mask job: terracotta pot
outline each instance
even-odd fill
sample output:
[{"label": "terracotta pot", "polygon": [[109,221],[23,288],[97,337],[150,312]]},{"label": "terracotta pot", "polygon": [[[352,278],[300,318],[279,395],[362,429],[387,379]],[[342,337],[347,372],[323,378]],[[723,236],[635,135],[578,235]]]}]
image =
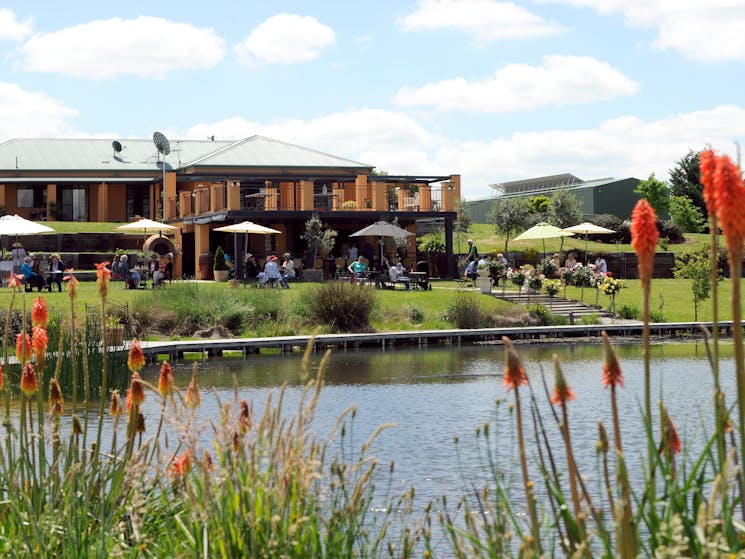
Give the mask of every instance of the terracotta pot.
[{"label": "terracotta pot", "polygon": [[227,282],[228,280],[229,275],[229,271],[227,270],[213,270],[214,276],[214,280],[217,282]]}]

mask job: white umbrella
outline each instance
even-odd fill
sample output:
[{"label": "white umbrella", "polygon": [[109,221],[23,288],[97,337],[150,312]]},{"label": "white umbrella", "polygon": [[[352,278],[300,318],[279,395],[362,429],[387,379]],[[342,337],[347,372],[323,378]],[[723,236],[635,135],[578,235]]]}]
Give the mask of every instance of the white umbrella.
[{"label": "white umbrella", "polygon": [[177,229],[177,227],[145,218],[142,218],[136,221],[127,223],[123,225],[116,227],[117,230],[128,231],[144,231],[143,250],[144,250],[147,237],[147,230],[158,231],[162,236],[162,231],[168,231]]},{"label": "white umbrella", "polygon": [[514,241],[527,240],[543,240],[544,258],[546,253],[545,246],[545,239],[550,238],[556,238],[568,236],[573,236],[574,232],[567,231],[545,222],[540,222],[522,233],[513,239]]},{"label": "white umbrella", "polygon": [[55,230],[48,226],[28,220],[18,215],[5,215],[0,218],[0,235],[16,236],[16,243],[20,235],[40,234],[54,232]]},{"label": "white umbrella", "polygon": [[354,233],[350,234],[350,237],[375,236],[379,237],[380,251],[380,265],[382,270],[384,255],[384,237],[391,237],[395,239],[399,239],[414,235],[414,234],[406,230],[384,221],[378,221]]},{"label": "white umbrella", "polygon": [[[281,231],[263,226],[250,221],[244,221],[235,224],[219,227],[213,230],[230,233],[245,233],[246,237],[244,256],[244,262],[248,252],[248,234],[261,234],[265,235],[270,234],[281,234]],[[235,255],[237,261],[237,255]]]},{"label": "white umbrella", "polygon": [[565,231],[580,234],[584,234],[586,243],[585,251],[586,261],[586,266],[588,262],[587,245],[588,247],[588,234],[611,234],[617,232],[594,224],[590,222],[583,222],[583,223],[562,229]]}]

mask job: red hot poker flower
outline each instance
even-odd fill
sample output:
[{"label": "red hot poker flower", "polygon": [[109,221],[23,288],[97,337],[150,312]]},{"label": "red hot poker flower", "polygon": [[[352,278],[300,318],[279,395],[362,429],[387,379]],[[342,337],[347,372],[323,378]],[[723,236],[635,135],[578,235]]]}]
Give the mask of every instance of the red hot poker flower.
[{"label": "red hot poker flower", "polygon": [[508,337],[503,337],[505,348],[505,355],[506,367],[503,379],[503,385],[507,387],[507,391],[513,388],[517,389],[518,386],[528,384],[528,380],[517,353],[514,349],[511,341]]},{"label": "red hot poker flower", "polygon": [[731,255],[741,251],[742,244],[745,237],[745,216],[742,210],[745,205],[745,190],[739,168],[725,155],[716,158],[717,163],[714,178],[714,195],[719,223],[727,239],[728,246]]},{"label": "red hot poker flower", "polygon": [[666,407],[663,406],[664,421],[663,434],[664,439],[662,445],[661,452],[666,452],[669,454],[679,454],[682,449],[682,444],[675,426],[668,412]]},{"label": "red hot poker flower", "polygon": [[714,193],[714,176],[717,164],[715,155],[712,150],[708,149],[701,152],[699,159],[700,179],[703,186],[703,196],[709,216],[716,216],[717,211],[716,200]]},{"label": "red hot poker flower", "polygon": [[20,386],[22,391],[27,397],[31,397],[38,389],[38,383],[35,369],[32,363],[26,362],[23,367]]},{"label": "red hot poker flower", "polygon": [[602,331],[604,355],[604,362],[602,374],[602,381],[605,387],[614,386],[623,387],[624,381],[621,369],[616,354],[609,337],[605,331]]},{"label": "red hot poker flower", "polygon": [[649,285],[652,278],[654,253],[659,239],[659,233],[656,223],[657,219],[654,210],[646,199],[641,199],[637,203],[632,213],[631,236],[631,243],[638,257],[639,276],[643,285]]},{"label": "red hot poker flower", "polygon": [[12,289],[17,287],[20,288],[22,287],[23,283],[22,284],[24,277],[22,274],[12,274],[10,278],[8,283],[8,287]]},{"label": "red hot poker flower", "polygon": [[74,273],[74,269],[70,268],[65,270],[66,275],[63,277],[63,281],[67,282],[67,290],[69,298],[74,301],[77,296],[79,281],[75,278]]},{"label": "red hot poker flower", "polygon": [[63,410],[62,405],[64,401],[62,394],[61,388],[56,378],[52,378],[50,381],[50,393],[49,398],[50,406],[50,410],[60,416]]},{"label": "red hot poker flower", "polygon": [[126,401],[126,408],[129,412],[134,404],[138,406],[144,402],[145,397],[144,386],[141,380],[139,373],[135,371],[132,374],[130,386],[127,392]]},{"label": "red hot poker flower", "polygon": [[185,402],[187,406],[194,408],[198,407],[201,403],[201,397],[198,382],[198,370],[195,363],[193,370],[192,378],[188,386],[185,398]]},{"label": "red hot poker flower", "polygon": [[43,363],[48,343],[48,338],[46,329],[42,327],[34,327],[32,330],[32,348],[38,362]]},{"label": "red hot poker flower", "polygon": [[135,339],[130,346],[127,363],[129,368],[132,372],[137,372],[141,370],[145,363],[145,357],[139,339]]},{"label": "red hot poker flower", "polygon": [[576,396],[573,391],[568,385],[561,369],[558,356],[554,353],[553,357],[555,376],[555,384],[551,398],[551,402],[555,404],[564,403],[569,400],[575,400]]},{"label": "red hot poker flower", "polygon": [[112,391],[109,413],[112,417],[119,417],[123,414],[123,410],[120,396],[118,390]]},{"label": "red hot poker flower", "polygon": [[165,360],[161,366],[158,385],[158,389],[161,395],[165,397],[172,394],[174,385],[174,377],[171,365]]},{"label": "red hot poker flower", "polygon": [[2,391],[4,387],[4,378],[3,373],[2,366],[0,363],[0,391]]},{"label": "red hot poker flower", "polygon": [[24,363],[31,358],[32,352],[32,348],[30,338],[28,334],[18,333],[16,337],[16,355],[19,365]]},{"label": "red hot poker flower", "polygon": [[34,300],[32,308],[32,326],[46,328],[48,324],[48,316],[47,305],[43,297],[39,297]]},{"label": "red hot poker flower", "polygon": [[111,270],[107,267],[109,263],[110,262],[106,261],[102,263],[95,263],[97,280],[98,290],[99,294],[102,298],[106,298],[108,291],[109,284],[111,275]]}]

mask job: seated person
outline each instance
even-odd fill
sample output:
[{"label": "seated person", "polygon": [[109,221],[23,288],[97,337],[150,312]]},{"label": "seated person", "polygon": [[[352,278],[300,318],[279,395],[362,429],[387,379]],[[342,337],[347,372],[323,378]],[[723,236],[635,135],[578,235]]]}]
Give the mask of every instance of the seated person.
[{"label": "seated person", "polygon": [[115,280],[122,279],[120,269],[120,255],[115,255],[111,264],[111,280]]},{"label": "seated person", "polygon": [[48,276],[47,278],[49,291],[52,292],[52,284],[56,284],[58,288],[58,292],[62,292],[62,279],[64,271],[64,263],[61,259],[59,254],[55,253],[50,256],[48,271]]},{"label": "seated person", "polygon": [[378,289],[385,289],[388,282],[391,281],[390,278],[389,269],[385,268],[375,275],[375,287]]},{"label": "seated person", "polygon": [[126,287],[133,289],[137,289],[139,287],[140,277],[139,273],[135,270],[130,270],[127,254],[120,257],[120,263],[119,267],[120,273],[125,282]]},{"label": "seated person", "polygon": [[389,275],[392,282],[404,283],[406,290],[409,291],[413,288],[411,286],[410,279],[406,276],[406,272],[401,262],[399,262],[394,266],[390,267],[389,271]]},{"label": "seated person", "polygon": [[234,278],[235,274],[234,264],[230,255],[226,252],[225,254],[224,252],[224,257],[228,272],[228,276],[230,279]]},{"label": "seated person", "polygon": [[159,265],[158,269],[154,270],[152,274],[153,287],[163,287],[165,280],[165,275],[164,270]]},{"label": "seated person", "polygon": [[246,279],[256,279],[258,276],[260,271],[254,256],[250,253],[246,255],[244,267],[244,274]]},{"label": "seated person", "polygon": [[173,266],[174,268],[173,260],[173,256],[171,252],[166,255],[166,262],[164,268],[164,280],[173,281]]},{"label": "seated person", "polygon": [[267,256],[267,258],[263,273],[262,271],[258,276],[260,286],[269,283],[273,285],[279,285],[281,282],[281,274],[277,262],[278,258],[274,255]]},{"label": "seated person", "polygon": [[577,266],[578,262],[577,262],[575,254],[572,252],[570,252],[567,257],[566,261],[565,262],[565,269],[568,270],[573,271]]},{"label": "seated person", "polygon": [[283,260],[281,268],[281,271],[283,278],[284,283],[286,284],[288,280],[295,280],[296,274],[294,267],[294,263],[289,252],[283,255]]},{"label": "seated person", "polygon": [[154,279],[155,272],[159,270],[160,266],[160,262],[158,257],[156,253],[153,253],[148,261],[147,266],[148,272],[150,277]]},{"label": "seated person", "polygon": [[350,283],[353,283],[355,279],[359,279],[363,278],[366,270],[366,265],[363,260],[364,256],[358,256],[358,258],[349,265],[348,269],[350,273]]},{"label": "seated person", "polygon": [[477,287],[476,280],[478,278],[477,265],[477,260],[472,260],[468,262],[468,263],[464,272],[464,277],[471,279],[472,285],[473,287]]},{"label": "seated person", "polygon": [[27,289],[32,290],[35,285],[39,291],[46,287],[46,283],[43,277],[37,273],[33,271],[33,260],[30,256],[26,256],[24,259],[19,272],[23,275],[23,282]]}]

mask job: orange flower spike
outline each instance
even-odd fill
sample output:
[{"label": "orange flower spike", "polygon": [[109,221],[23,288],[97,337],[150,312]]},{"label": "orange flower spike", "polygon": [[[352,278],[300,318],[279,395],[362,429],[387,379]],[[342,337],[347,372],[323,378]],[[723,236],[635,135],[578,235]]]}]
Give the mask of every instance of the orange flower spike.
[{"label": "orange flower spike", "polygon": [[26,362],[23,367],[20,386],[22,391],[27,397],[31,397],[38,389],[38,383],[35,369],[32,363]]},{"label": "orange flower spike", "polygon": [[661,406],[661,410],[663,417],[662,436],[663,440],[659,450],[661,454],[665,453],[669,456],[680,453],[682,449],[682,445],[676,428],[669,414],[666,406]]},{"label": "orange flower spike", "polygon": [[16,356],[19,364],[22,364],[29,360],[32,354],[32,348],[30,338],[28,334],[18,333],[16,337]]},{"label": "orange flower spike", "polygon": [[22,287],[23,283],[22,283],[24,276],[21,274],[12,274],[8,282],[8,287],[13,288],[18,287],[18,288]]},{"label": "orange flower spike", "polygon": [[745,216],[742,210],[745,205],[745,190],[739,168],[725,155],[716,158],[717,162],[714,178],[714,194],[718,220],[727,239],[728,246],[731,254],[734,247],[740,252],[745,234]]},{"label": "orange flower spike", "polygon": [[106,261],[102,263],[95,263],[97,280],[98,290],[100,297],[105,299],[107,295],[111,275],[111,271],[108,267],[109,263],[110,262]]},{"label": "orange flower spike", "polygon": [[61,388],[56,378],[52,378],[50,381],[50,393],[49,398],[50,406],[50,410],[60,416],[63,410],[62,405],[64,401],[62,394]]},{"label": "orange flower spike", "polygon": [[174,384],[174,377],[171,365],[165,360],[161,366],[158,384],[158,390],[162,396],[166,397],[172,395]]},{"label": "orange flower spike", "polygon": [[179,477],[190,471],[192,466],[191,451],[187,449],[178,456],[176,456],[173,460],[171,471],[173,475],[174,474]]},{"label": "orange flower spike", "polygon": [[77,293],[79,285],[79,281],[75,278],[74,274],[74,270],[72,268],[65,270],[66,275],[63,277],[63,281],[67,282],[67,288],[68,295],[71,300],[75,300],[77,296]]},{"label": "orange flower spike", "polygon": [[37,363],[41,365],[43,364],[48,343],[47,329],[40,327],[34,327],[32,330],[32,341],[31,343],[34,355],[36,356]]},{"label": "orange flower spike", "polygon": [[121,398],[118,391],[116,390],[112,392],[109,413],[112,417],[119,417],[123,414],[123,410],[121,402]]},{"label": "orange flower spike", "polygon": [[4,378],[2,366],[0,363],[0,391],[2,391],[4,387]]},{"label": "orange flower spike", "polygon": [[145,357],[139,339],[135,339],[130,346],[127,363],[129,369],[133,372],[137,372],[141,370],[145,364]]},{"label": "orange flower spike", "polygon": [[507,391],[518,386],[528,384],[528,380],[517,353],[514,349],[511,340],[506,337],[502,337],[505,347],[505,353],[506,369],[503,378],[503,385],[507,387]]},{"label": "orange flower spike", "polygon": [[129,411],[132,405],[134,404],[138,406],[144,402],[145,396],[144,386],[141,380],[141,378],[138,372],[133,372],[132,374],[130,387],[127,394],[127,410]]},{"label": "orange flower spike", "polygon": [[623,387],[624,383],[622,372],[616,354],[609,337],[605,331],[602,331],[604,355],[604,362],[601,380],[606,388],[610,386],[616,386]]},{"label": "orange flower spike", "polygon": [[656,223],[657,219],[654,210],[646,199],[641,199],[637,203],[632,213],[631,236],[631,243],[638,257],[639,276],[643,285],[649,285],[652,278],[654,253],[659,239],[659,233]]},{"label": "orange flower spike", "polygon": [[142,434],[146,432],[144,415],[142,413],[138,412],[137,416],[136,431],[138,434]]},{"label": "orange flower spike", "polygon": [[568,385],[561,369],[558,356],[554,353],[553,357],[555,377],[555,383],[552,395],[550,401],[555,404],[564,403],[569,400],[575,400],[576,396],[573,391]]},{"label": "orange flower spike", "polygon": [[43,297],[39,297],[34,300],[32,308],[32,327],[41,327],[46,328],[48,325],[48,314],[46,301]]},{"label": "orange flower spike", "polygon": [[243,432],[250,430],[252,423],[250,410],[247,402],[245,399],[240,401],[240,409],[238,421],[240,428]]},{"label": "orange flower spike", "polygon": [[198,382],[198,374],[196,364],[193,373],[192,378],[188,386],[185,398],[185,402],[187,406],[194,408],[198,407],[201,403],[201,397]]},{"label": "orange flower spike", "polygon": [[717,207],[716,204],[716,198],[714,194],[714,176],[716,169],[716,156],[712,150],[707,149],[701,152],[699,159],[700,163],[699,167],[700,171],[700,180],[703,187],[703,196],[709,216],[715,216]]}]

